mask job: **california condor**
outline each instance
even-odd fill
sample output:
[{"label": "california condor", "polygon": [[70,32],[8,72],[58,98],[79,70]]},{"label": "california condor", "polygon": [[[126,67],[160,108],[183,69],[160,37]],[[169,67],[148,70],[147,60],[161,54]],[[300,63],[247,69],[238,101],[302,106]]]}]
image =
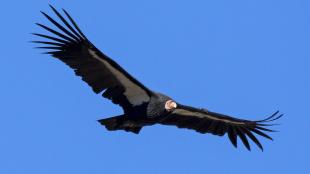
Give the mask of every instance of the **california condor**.
[{"label": "california condor", "polygon": [[103,53],[92,44],[82,32],[67,11],[63,10],[65,17],[60,14],[54,7],[50,6],[59,19],[59,23],[42,11],[42,13],[59,31],[38,23],[36,24],[54,35],[48,35],[33,33],[35,35],[48,40],[32,42],[45,45],[39,48],[50,50],[47,53],[60,60],[73,69],[76,75],[81,77],[92,89],[95,93],[100,94],[114,103],[119,105],[123,108],[124,114],[104,119],[97,120],[110,131],[119,130],[123,130],[138,134],[143,127],[156,124],[173,125],[179,128],[185,128],[194,130],[200,133],[209,133],[220,136],[227,134],[233,145],[237,148],[237,138],[238,136],[249,151],[251,149],[247,138],[251,139],[262,151],[263,147],[253,133],[272,140],[272,138],[264,132],[273,132],[273,130],[267,129],[266,126],[271,126],[270,122],[279,119],[283,114],[276,112],[266,119],[255,121],[234,118],[229,116],[217,113],[204,109],[200,109],[180,104],[175,101],[171,98],[163,94],[152,91],[133,77],[114,61]]}]

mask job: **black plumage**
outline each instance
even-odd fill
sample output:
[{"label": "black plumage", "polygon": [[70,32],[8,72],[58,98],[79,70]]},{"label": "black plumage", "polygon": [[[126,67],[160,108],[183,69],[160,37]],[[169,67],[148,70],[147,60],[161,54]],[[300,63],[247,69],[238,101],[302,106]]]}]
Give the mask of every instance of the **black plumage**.
[{"label": "black plumage", "polygon": [[209,111],[204,109],[199,109],[179,104],[175,102],[168,96],[152,91],[139,82],[114,61],[110,58],[98,50],[87,38],[82,32],[71,16],[64,10],[65,17],[60,14],[54,7],[50,6],[62,23],[61,24],[42,11],[42,14],[55,26],[56,30],[41,24],[36,24],[55,36],[33,33],[35,35],[45,39],[44,41],[34,41],[32,42],[45,45],[37,48],[48,49],[47,53],[60,60],[73,69],[76,75],[81,77],[93,90],[97,94],[101,93],[102,96],[121,106],[124,111],[123,115],[103,119],[98,121],[109,130],[124,130],[138,134],[142,127],[155,124],[172,125],[182,128],[192,129],[200,133],[209,133],[220,136],[227,134],[233,145],[237,148],[237,137],[239,137],[247,149],[250,150],[250,145],[248,139],[252,140],[260,149],[264,149],[261,144],[253,133],[272,140],[272,138],[265,132],[273,132],[265,126],[271,126],[270,122],[280,118],[283,115],[278,112],[263,120],[253,121],[239,119]]}]

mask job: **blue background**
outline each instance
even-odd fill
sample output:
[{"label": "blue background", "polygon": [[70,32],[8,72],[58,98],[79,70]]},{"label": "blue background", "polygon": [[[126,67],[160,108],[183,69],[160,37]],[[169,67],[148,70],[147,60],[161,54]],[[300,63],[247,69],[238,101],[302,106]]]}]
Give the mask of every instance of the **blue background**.
[{"label": "blue background", "polygon": [[[180,174],[209,173],[225,174],[230,173],[249,173],[253,174],[272,173],[294,173],[303,174],[310,173],[309,167],[310,143],[309,135],[310,113],[309,109],[310,37],[310,2],[306,0],[207,0],[187,1],[183,0],[129,1],[112,0],[96,1],[43,1],[39,0],[17,1],[12,0],[1,2],[0,17],[1,21],[0,116],[0,174],[66,174],[70,173],[81,174],[89,173],[94,174],[121,174],[126,173],[143,174],[176,173]],[[33,49],[34,45],[28,42],[36,38],[28,33],[42,31],[34,23],[50,24],[38,11],[42,10],[52,15],[47,3],[52,4],[59,9],[64,8],[68,10],[92,42],[148,87],[167,94],[179,102],[246,119],[261,119],[279,109],[286,116],[277,122],[282,124],[274,128],[281,132],[271,134],[275,141],[260,139],[265,148],[264,153],[254,146],[251,153],[242,146],[236,150],[226,137],[220,137],[199,134],[193,131],[178,129],[174,127],[162,126],[145,127],[139,135],[122,132],[108,132],[95,121],[104,118],[122,113],[121,109],[102,97],[93,93],[87,85],[74,75],[73,71],[62,63]]]}]

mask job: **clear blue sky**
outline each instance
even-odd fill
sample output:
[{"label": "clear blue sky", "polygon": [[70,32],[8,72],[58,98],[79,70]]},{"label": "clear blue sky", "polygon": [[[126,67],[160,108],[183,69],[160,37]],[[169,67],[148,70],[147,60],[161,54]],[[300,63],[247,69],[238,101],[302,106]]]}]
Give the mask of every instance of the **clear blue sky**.
[{"label": "clear blue sky", "polygon": [[[309,173],[310,139],[309,133],[310,117],[310,78],[310,2],[306,0],[229,0],[212,1],[208,0],[187,1],[183,0],[129,1],[112,0],[96,1],[41,1],[37,0],[19,1],[2,1],[0,10],[1,28],[1,61],[0,76],[1,80],[0,95],[1,116],[0,127],[0,174],[83,174],[87,173],[96,174],[164,174],[239,173],[263,174],[261,173],[304,174]],[[280,132],[272,134],[274,142],[260,138],[266,151],[262,152],[256,147],[249,153],[242,145],[237,150],[231,145],[227,137],[217,137],[209,135],[202,135],[192,131],[178,129],[174,127],[156,126],[144,128],[139,135],[122,132],[108,132],[95,121],[99,119],[120,114],[122,110],[100,96],[93,93],[90,88],[77,77],[73,75],[73,71],[60,62],[46,55],[39,54],[28,41],[35,39],[29,33],[43,31],[34,25],[35,22],[48,23],[38,11],[42,10],[52,14],[47,3],[52,3],[55,7],[67,9],[93,43],[151,89],[165,93],[182,103],[200,107],[246,119],[261,119],[279,109],[286,116],[278,122],[282,124],[276,127]]]}]

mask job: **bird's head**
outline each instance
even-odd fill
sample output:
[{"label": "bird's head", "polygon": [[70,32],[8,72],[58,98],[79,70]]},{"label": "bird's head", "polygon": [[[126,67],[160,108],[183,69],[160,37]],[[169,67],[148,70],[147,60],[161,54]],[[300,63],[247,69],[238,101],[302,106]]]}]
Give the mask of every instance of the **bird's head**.
[{"label": "bird's head", "polygon": [[177,103],[176,102],[172,100],[168,100],[167,102],[166,100],[165,107],[166,111],[171,112],[175,109],[177,108]]}]

